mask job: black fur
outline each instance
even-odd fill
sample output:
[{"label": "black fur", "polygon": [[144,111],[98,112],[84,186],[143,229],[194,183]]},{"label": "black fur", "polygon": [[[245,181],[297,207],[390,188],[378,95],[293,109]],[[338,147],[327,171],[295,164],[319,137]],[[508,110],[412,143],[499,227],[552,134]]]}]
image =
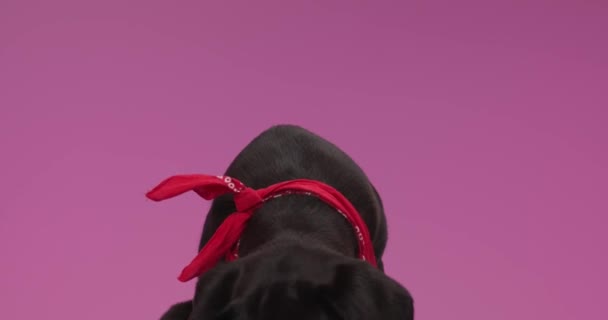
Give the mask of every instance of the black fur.
[{"label": "black fur", "polygon": [[[384,274],[382,260],[387,238],[387,226],[380,197],[359,166],[347,155],[328,141],[300,127],[284,125],[270,128],[255,139],[237,156],[225,174],[237,178],[254,189],[291,179],[304,178],[318,180],[333,186],[352,202],[369,228],[380,269],[375,269],[367,263],[356,259],[357,245],[352,228],[340,214],[320,200],[310,196],[292,195],[278,198],[268,202],[256,211],[242,237],[240,251],[241,258],[232,263],[222,263],[199,278],[193,300],[174,305],[160,320],[263,320],[281,319],[298,320],[318,319],[405,320],[413,319],[413,300],[407,290]],[[214,201],[206,218],[199,249],[206,243],[227,215],[236,210],[231,196],[223,196]]]}]

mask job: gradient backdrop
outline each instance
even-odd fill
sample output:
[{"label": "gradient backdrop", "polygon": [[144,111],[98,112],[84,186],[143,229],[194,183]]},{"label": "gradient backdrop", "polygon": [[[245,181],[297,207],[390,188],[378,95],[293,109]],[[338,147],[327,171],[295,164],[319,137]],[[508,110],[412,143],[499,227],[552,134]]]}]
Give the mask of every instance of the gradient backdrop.
[{"label": "gradient backdrop", "polygon": [[336,142],[359,162],[382,194],[390,221],[391,236],[386,257],[387,272],[413,291],[418,320],[606,319],[608,194],[607,1],[243,1],[0,1],[0,7],[0,319],[157,319],[170,304],[191,296],[194,283],[180,284],[175,277],[195,252],[207,204],[190,195],[158,205],[144,199],[144,193],[162,179],[175,173],[220,173],[248,141],[271,124],[295,122]]}]

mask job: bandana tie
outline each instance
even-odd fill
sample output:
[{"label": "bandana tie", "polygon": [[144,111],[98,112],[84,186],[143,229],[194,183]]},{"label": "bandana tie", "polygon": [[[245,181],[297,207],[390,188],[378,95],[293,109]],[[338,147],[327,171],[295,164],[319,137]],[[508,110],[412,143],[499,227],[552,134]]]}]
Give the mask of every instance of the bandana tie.
[{"label": "bandana tie", "polygon": [[228,216],[217,229],[211,238],[203,247],[198,254],[183,270],[178,279],[185,282],[199,276],[213,267],[223,258],[231,262],[238,257],[238,243],[248,221],[252,216],[257,208],[267,201],[287,194],[302,194],[316,197],[331,206],[346,218],[353,228],[358,242],[359,258],[370,263],[376,268],[377,264],[369,232],[363,220],[352,204],[338,191],[332,187],[319,181],[304,179],[292,180],[275,184],[268,187],[255,190],[246,186],[237,179],[226,176],[194,175],[176,175],[165,180],[145,195],[150,199],[160,201],[174,197],[192,190],[205,200],[212,200],[224,194],[233,194],[236,207],[236,211]]}]

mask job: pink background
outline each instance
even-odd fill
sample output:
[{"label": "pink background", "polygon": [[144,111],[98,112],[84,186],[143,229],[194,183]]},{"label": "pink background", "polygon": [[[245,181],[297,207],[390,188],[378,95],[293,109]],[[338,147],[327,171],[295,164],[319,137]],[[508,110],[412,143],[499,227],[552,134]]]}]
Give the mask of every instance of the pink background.
[{"label": "pink background", "polygon": [[220,173],[249,140],[273,123],[301,124],[337,143],[360,163],[381,192],[389,216],[391,236],[386,257],[387,272],[408,287],[416,298],[417,319],[608,319],[606,309],[608,153],[607,1],[341,1],[139,1],[0,1],[0,319],[157,319],[170,304],[191,296],[194,283],[180,284],[175,277],[196,250],[207,205],[191,195],[158,205],[145,200],[143,192],[173,173]]}]

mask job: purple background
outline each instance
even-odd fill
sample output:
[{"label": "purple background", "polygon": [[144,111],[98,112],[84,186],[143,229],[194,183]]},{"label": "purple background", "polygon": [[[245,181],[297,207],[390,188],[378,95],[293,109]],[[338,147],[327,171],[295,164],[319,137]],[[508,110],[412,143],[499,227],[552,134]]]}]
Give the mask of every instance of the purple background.
[{"label": "purple background", "polygon": [[194,283],[180,284],[175,277],[195,252],[207,204],[190,195],[158,205],[145,200],[144,193],[166,176],[177,173],[220,173],[249,140],[273,123],[301,124],[338,144],[360,163],[381,192],[389,216],[391,236],[386,257],[387,271],[415,294],[418,319],[608,319],[606,309],[608,153],[607,148],[607,1],[341,1],[137,1],[0,1],[0,9],[0,319],[156,319],[172,303],[190,296]]}]

